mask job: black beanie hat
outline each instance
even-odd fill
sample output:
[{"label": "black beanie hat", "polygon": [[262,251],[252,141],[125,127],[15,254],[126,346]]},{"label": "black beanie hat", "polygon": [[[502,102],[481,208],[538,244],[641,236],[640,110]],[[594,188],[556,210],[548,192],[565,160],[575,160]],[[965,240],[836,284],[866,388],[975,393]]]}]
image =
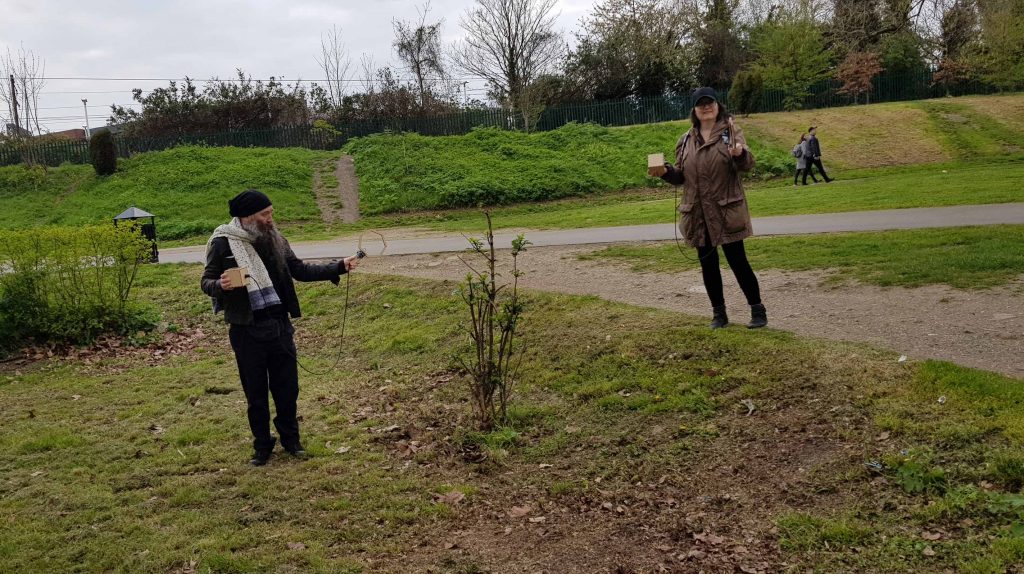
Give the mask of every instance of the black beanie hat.
[{"label": "black beanie hat", "polygon": [[261,211],[272,205],[268,196],[261,192],[253,189],[250,189],[242,192],[232,199],[228,201],[229,213],[232,217],[244,217],[252,215]]}]

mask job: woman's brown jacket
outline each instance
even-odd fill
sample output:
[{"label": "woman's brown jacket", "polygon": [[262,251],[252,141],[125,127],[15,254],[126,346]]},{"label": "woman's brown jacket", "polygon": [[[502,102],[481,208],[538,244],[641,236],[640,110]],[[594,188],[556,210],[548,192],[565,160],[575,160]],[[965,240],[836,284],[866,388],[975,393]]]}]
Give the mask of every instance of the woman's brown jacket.
[{"label": "woman's brown jacket", "polygon": [[[741,240],[752,235],[751,219],[741,180],[741,172],[748,171],[754,167],[755,161],[739,128],[730,128],[724,119],[714,125],[709,141],[703,141],[697,128],[692,128],[678,140],[676,148],[676,161],[662,177],[667,182],[684,186],[684,195],[679,207],[681,217],[679,229],[687,244],[696,247],[705,246],[710,238],[710,245],[716,246]],[[743,145],[744,153],[736,158],[730,155],[728,145]]]}]

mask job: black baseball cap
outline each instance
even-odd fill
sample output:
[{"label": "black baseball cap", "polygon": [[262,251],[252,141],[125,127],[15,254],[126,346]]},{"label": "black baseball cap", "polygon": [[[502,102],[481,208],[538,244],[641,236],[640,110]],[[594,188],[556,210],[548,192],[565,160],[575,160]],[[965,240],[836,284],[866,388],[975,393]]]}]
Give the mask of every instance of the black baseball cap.
[{"label": "black baseball cap", "polygon": [[709,98],[716,102],[719,101],[717,93],[712,87],[701,87],[694,90],[691,95],[694,106],[703,98]]}]

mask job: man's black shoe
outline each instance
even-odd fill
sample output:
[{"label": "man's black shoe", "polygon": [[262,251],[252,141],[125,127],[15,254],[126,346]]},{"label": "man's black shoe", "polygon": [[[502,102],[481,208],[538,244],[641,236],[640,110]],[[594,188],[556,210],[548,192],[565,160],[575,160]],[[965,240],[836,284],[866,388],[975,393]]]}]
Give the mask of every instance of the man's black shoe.
[{"label": "man's black shoe", "polygon": [[307,453],[301,444],[290,446],[285,446],[284,449],[292,456],[303,459],[308,457]]},{"label": "man's black shoe", "polygon": [[267,449],[265,450],[256,450],[253,455],[252,459],[250,460],[250,464],[254,466],[263,466],[267,464],[272,455],[272,449]]}]

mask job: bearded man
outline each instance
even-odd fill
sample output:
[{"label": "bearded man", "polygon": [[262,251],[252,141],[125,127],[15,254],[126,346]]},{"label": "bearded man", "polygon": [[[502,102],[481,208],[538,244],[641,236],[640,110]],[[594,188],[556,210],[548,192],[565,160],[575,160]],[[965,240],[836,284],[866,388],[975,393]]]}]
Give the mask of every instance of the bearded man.
[{"label": "bearded man", "polygon": [[[256,466],[266,465],[272,454],[277,440],[271,435],[268,390],[274,401],[276,413],[274,423],[285,451],[296,457],[305,457],[306,453],[301,443],[297,418],[298,377],[296,351],[293,339],[294,329],[289,319],[301,316],[293,280],[339,282],[340,275],[357,267],[358,258],[354,256],[324,264],[306,263],[296,257],[289,244],[274,225],[272,203],[266,195],[250,188],[227,202],[232,221],[217,228],[207,243],[206,267],[201,280],[201,289],[213,299],[214,313],[223,311],[248,407],[248,420],[253,439],[254,453],[250,463]],[[244,283],[225,271],[233,268],[244,268]]]}]

